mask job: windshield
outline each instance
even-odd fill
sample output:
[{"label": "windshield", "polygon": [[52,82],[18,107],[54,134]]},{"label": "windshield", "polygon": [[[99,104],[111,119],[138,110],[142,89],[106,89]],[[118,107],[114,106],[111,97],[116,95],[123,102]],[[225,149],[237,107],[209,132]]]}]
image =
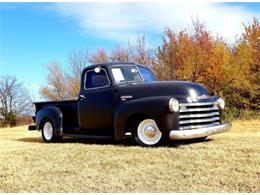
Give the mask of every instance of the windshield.
[{"label": "windshield", "polygon": [[119,83],[132,82],[138,82],[143,81],[143,80],[136,66],[129,65],[131,66],[122,66],[114,67],[111,69],[113,77],[115,82],[119,84]]}]

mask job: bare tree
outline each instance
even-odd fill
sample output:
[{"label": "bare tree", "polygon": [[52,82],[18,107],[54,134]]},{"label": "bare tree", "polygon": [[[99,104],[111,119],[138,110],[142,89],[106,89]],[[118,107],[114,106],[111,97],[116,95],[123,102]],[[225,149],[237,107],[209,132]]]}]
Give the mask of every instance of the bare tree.
[{"label": "bare tree", "polygon": [[73,50],[72,54],[69,56],[69,60],[70,66],[72,73],[75,76],[80,76],[83,69],[83,68],[87,66],[89,62],[89,53],[88,51],[78,50]]},{"label": "bare tree", "polygon": [[68,92],[69,90],[69,88],[66,81],[66,77],[64,73],[61,68],[61,66],[57,63],[51,63],[45,66],[47,68],[49,72],[48,71],[47,81],[47,85],[40,88],[40,92],[43,97],[48,100],[53,100],[55,101],[69,99],[71,98]]},{"label": "bare tree", "polygon": [[126,62],[130,61],[146,65],[150,65],[151,66],[155,64],[155,59],[156,57],[155,50],[151,48],[148,48],[146,44],[145,36],[144,35],[142,36],[138,36],[137,38],[134,42],[130,42],[129,41],[128,46],[123,47],[119,44],[116,45],[110,54],[109,59],[112,61],[122,62]]},{"label": "bare tree", "polygon": [[155,57],[156,59],[155,51],[152,49],[147,47],[146,44],[145,36],[143,35],[138,37],[134,44],[130,44],[130,46],[129,46],[133,52],[133,60],[137,63],[144,64],[142,65],[147,65],[151,66],[155,64]]},{"label": "bare tree", "polygon": [[133,56],[133,52],[130,46],[126,47],[122,47],[120,44],[116,44],[110,55],[110,60],[113,62],[127,62],[132,60]]},{"label": "bare tree", "polygon": [[68,70],[64,70],[62,69],[60,64],[56,63],[51,63],[46,65],[45,68],[47,69],[48,73],[47,80],[47,84],[40,87],[40,94],[47,100],[56,101],[61,100],[76,99],[78,95],[80,88],[80,79],[82,71],[88,64],[89,60],[89,55],[88,51],[78,50],[74,50],[70,56],[69,55],[69,60],[70,66]]},{"label": "bare tree", "polygon": [[31,114],[32,108],[33,108],[32,103],[32,101],[27,91],[22,85],[22,84],[17,81],[16,77],[8,75],[6,76],[2,76],[0,79],[0,115],[5,119],[7,118],[10,113],[12,113],[16,115],[17,116],[22,116]]},{"label": "bare tree", "polygon": [[109,60],[108,54],[107,53],[105,49],[104,48],[100,48],[94,53],[92,53],[89,57],[89,59],[88,59],[90,63],[101,63],[108,62]]},{"label": "bare tree", "polygon": [[82,71],[88,64],[89,55],[88,51],[78,50],[74,50],[70,56],[69,60],[70,66],[70,68],[68,72],[65,72],[66,78],[66,82],[68,86],[68,90],[69,96],[70,98],[75,99],[78,95],[80,88],[80,80]]}]

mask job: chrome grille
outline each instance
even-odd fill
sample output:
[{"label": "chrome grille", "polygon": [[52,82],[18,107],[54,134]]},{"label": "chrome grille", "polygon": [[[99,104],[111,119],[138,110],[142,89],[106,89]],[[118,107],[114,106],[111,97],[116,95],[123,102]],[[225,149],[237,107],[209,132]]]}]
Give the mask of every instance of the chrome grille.
[{"label": "chrome grille", "polygon": [[207,127],[217,124],[220,124],[220,114],[219,109],[216,102],[199,102],[195,103],[184,103],[180,104],[180,109],[179,113],[180,123],[179,121],[180,126],[180,130],[193,129]]}]

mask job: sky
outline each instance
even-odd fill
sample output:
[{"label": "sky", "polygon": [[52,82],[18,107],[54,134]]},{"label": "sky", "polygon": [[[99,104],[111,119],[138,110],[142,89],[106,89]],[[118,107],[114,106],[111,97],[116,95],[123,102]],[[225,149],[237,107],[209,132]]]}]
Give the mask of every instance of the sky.
[{"label": "sky", "polygon": [[127,44],[128,40],[134,40],[141,35],[145,35],[147,43],[151,48],[160,45],[164,29],[168,27],[175,31],[186,29],[188,30],[191,25],[192,18],[199,18],[213,34],[221,36],[228,42],[232,44],[235,40],[243,31],[243,23],[247,24],[252,22],[253,16],[260,20],[260,3],[220,3],[194,2],[190,1],[186,2],[157,2],[131,3],[120,2],[90,3],[0,3],[0,75],[15,75],[19,81],[23,83],[36,100],[40,100],[39,87],[46,84],[47,71],[45,69],[44,65],[53,62],[58,62],[66,69],[69,64],[68,59],[73,50],[89,50],[90,52],[102,47],[109,50],[116,44]]}]

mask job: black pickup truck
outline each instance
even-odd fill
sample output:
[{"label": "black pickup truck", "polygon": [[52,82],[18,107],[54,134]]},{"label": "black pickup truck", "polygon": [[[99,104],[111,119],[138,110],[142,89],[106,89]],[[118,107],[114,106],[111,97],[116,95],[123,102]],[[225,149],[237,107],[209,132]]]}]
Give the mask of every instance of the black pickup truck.
[{"label": "black pickup truck", "polygon": [[77,100],[61,101],[39,102],[34,103],[36,107],[36,114],[34,118],[35,125],[29,126],[29,130],[40,130],[42,133],[42,137],[45,142],[56,142],[64,136],[72,136],[90,138],[112,138],[117,141],[121,140],[126,133],[130,133],[134,141],[138,144],[144,146],[152,146],[161,144],[168,140],[177,140],[199,138],[204,138],[210,135],[220,133],[228,130],[232,127],[230,123],[222,123],[221,118],[225,103],[223,99],[215,96],[209,96],[207,90],[202,86],[196,83],[181,81],[157,81],[151,71],[145,66],[133,63],[104,63],[90,66],[84,69],[81,76],[81,80],[80,91]]}]

